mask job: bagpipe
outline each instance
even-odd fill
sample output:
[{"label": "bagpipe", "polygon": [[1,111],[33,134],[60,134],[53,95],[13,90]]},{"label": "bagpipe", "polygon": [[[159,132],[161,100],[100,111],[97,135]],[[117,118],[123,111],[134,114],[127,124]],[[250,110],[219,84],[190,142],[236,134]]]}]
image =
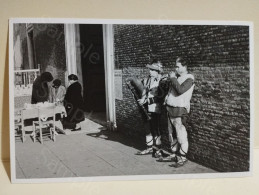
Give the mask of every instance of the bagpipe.
[{"label": "bagpipe", "polygon": [[[142,98],[142,97],[147,91],[148,90],[139,79],[135,78],[131,78],[127,80],[126,83],[132,94],[134,99],[136,102],[141,112],[144,116],[144,118],[148,121],[152,119],[148,113],[147,108],[146,106],[139,103],[138,100]],[[162,75],[160,81],[160,86],[163,91],[163,92],[167,94],[168,88],[168,75]]]},{"label": "bagpipe", "polygon": [[144,86],[140,80],[136,78],[131,78],[127,80],[126,83],[132,94],[140,110],[143,114],[145,118],[147,121],[151,120],[151,117],[149,115],[146,107],[138,102],[139,98],[140,100],[142,96],[145,91],[146,90]]}]

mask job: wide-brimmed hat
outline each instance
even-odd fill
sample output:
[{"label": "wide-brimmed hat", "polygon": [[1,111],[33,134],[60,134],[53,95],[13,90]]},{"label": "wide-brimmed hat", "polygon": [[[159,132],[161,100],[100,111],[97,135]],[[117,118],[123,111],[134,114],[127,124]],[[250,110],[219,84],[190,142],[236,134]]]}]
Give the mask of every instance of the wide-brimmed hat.
[{"label": "wide-brimmed hat", "polygon": [[163,72],[163,68],[162,70],[163,67],[161,63],[162,62],[157,62],[150,64],[146,65],[147,68],[161,72]]}]

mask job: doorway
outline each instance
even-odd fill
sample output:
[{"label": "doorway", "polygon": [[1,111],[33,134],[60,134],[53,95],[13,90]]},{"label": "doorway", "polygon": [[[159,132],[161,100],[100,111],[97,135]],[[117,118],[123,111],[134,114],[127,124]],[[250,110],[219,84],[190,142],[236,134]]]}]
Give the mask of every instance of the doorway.
[{"label": "doorway", "polygon": [[84,109],[86,112],[86,117],[90,119],[95,120],[100,123],[106,122],[106,105],[105,82],[104,54],[103,35],[103,26],[100,24],[79,24],[80,42],[81,55],[82,75],[83,93],[84,103]]}]

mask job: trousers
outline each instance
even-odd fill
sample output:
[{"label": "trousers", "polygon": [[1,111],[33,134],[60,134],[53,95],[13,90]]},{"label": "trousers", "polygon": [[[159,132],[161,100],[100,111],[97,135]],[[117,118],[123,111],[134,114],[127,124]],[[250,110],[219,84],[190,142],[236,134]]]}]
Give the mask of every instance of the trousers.
[{"label": "trousers", "polygon": [[161,114],[158,113],[150,112],[151,120],[149,122],[149,128],[147,128],[146,133],[146,142],[147,146],[151,146],[153,145],[160,146],[161,144],[161,139],[160,124],[160,120]]},{"label": "trousers", "polygon": [[[168,126],[169,140],[171,145],[171,149],[173,153],[177,152],[179,149],[180,154],[182,155],[186,155],[188,151],[189,144],[188,141],[188,137],[187,133],[186,128],[183,124],[182,119],[182,117],[175,117],[175,118],[168,115]],[[175,128],[176,132],[176,138],[173,133],[173,128]]]}]

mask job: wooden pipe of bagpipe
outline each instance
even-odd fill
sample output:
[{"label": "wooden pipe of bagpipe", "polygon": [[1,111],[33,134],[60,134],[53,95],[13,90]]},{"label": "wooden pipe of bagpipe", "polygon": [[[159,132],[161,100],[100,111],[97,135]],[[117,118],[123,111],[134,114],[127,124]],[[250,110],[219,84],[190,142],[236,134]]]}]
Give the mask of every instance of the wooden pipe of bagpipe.
[{"label": "wooden pipe of bagpipe", "polygon": [[163,74],[162,76],[161,74],[161,79],[159,80],[166,80],[170,77],[169,74]]},{"label": "wooden pipe of bagpipe", "polygon": [[161,79],[159,80],[169,80],[171,76],[170,75],[172,74],[178,77],[179,76],[176,72],[172,71],[170,73],[161,75]]},{"label": "wooden pipe of bagpipe", "polygon": [[137,104],[143,113],[147,121],[151,120],[151,118],[148,113],[146,109],[143,105],[138,102],[139,98],[140,100],[142,96],[145,89],[143,85],[139,80],[135,78],[136,79],[131,78],[126,81],[126,83],[132,94]]}]

